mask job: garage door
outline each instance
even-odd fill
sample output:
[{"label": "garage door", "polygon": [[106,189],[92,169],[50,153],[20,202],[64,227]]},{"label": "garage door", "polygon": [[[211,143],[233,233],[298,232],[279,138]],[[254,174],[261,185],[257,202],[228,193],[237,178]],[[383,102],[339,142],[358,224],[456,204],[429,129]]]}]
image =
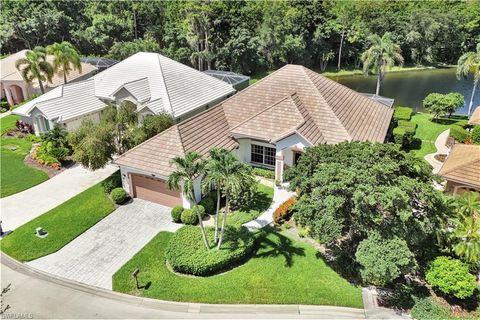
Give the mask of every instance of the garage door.
[{"label": "garage door", "polygon": [[179,191],[175,191],[169,190],[165,182],[161,180],[156,179],[144,176],[136,175],[131,175],[133,191],[133,196],[138,198],[157,203],[170,207],[173,207],[178,205],[182,205],[182,201],[181,196]]}]

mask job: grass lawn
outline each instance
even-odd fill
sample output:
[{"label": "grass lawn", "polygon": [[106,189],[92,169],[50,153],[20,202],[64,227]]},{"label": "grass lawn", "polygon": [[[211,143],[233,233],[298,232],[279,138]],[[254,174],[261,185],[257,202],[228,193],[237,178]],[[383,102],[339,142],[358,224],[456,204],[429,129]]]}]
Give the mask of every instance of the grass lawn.
[{"label": "grass lawn", "polygon": [[[1,146],[0,151],[1,158],[0,185],[0,197],[5,197],[22,191],[38,184],[48,179],[48,175],[42,171],[25,165],[23,160],[30,150],[32,146],[32,143],[24,139],[20,139],[12,137],[2,137],[0,141]],[[19,117],[10,115],[1,119],[1,128],[2,134],[6,131],[15,126],[15,122]]]},{"label": "grass lawn", "polygon": [[443,131],[447,130],[450,126],[455,125],[464,125],[467,121],[466,117],[462,116],[453,116],[450,118],[442,118],[437,122],[432,122],[431,120],[433,116],[427,113],[418,113],[413,115],[411,121],[417,124],[415,138],[421,140],[420,144],[413,147],[410,151],[414,153],[416,157],[423,158],[426,154],[437,152],[434,144],[436,139]]},{"label": "grass lawn", "polygon": [[255,219],[268,209],[272,201],[274,192],[273,188],[260,183],[259,182],[257,192],[254,198],[250,203],[248,207],[240,209],[230,214],[227,219],[227,224],[235,226],[240,226],[247,222]]},{"label": "grass lawn", "polygon": [[[353,286],[340,276],[325,263],[314,248],[304,243],[296,241],[269,228],[258,234],[258,250],[254,256],[244,264],[223,274],[207,277],[191,277],[176,275],[168,270],[165,261],[165,249],[173,233],[161,232],[119,270],[113,275],[113,290],[135,295],[166,300],[210,303],[253,304],[309,304],[342,306],[363,308],[361,288]],[[141,289],[136,289],[131,273],[139,267],[139,280]]]},{"label": "grass lawn", "polygon": [[[12,257],[20,261],[29,261],[52,253],[57,251],[91,227],[114,210],[114,204],[104,192],[103,188],[100,183],[74,197],[46,213],[32,220],[18,228],[10,235],[0,241],[1,250]],[[44,239],[35,236],[35,228],[41,227],[50,234]]]}]

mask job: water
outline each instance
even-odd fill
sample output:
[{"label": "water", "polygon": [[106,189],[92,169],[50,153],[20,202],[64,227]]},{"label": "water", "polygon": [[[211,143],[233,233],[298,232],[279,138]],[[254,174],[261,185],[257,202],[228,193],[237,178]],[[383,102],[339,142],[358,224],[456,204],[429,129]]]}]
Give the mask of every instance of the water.
[{"label": "water", "polygon": [[[460,114],[466,114],[468,110],[468,106],[473,86],[473,77],[471,76],[467,79],[458,80],[455,74],[456,68],[450,68],[446,69],[424,70],[388,73],[381,86],[380,95],[395,99],[395,105],[408,106],[412,107],[417,111],[424,111],[422,104],[423,99],[430,93],[441,93],[458,92],[464,95],[466,104],[455,113]],[[350,88],[359,92],[370,93],[375,93],[376,85],[376,76],[370,76],[357,75],[351,76],[332,77],[332,79]],[[475,107],[480,105],[480,87],[476,92],[472,112]]]}]

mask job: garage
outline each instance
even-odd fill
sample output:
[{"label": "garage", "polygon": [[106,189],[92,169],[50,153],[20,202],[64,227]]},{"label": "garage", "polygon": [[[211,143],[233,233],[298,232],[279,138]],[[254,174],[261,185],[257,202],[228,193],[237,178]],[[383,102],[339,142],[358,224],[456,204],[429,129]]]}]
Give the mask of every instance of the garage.
[{"label": "garage", "polygon": [[145,176],[133,174],[131,175],[132,189],[133,198],[134,197],[149,201],[160,204],[165,206],[172,207],[179,205],[182,205],[181,193],[178,191],[169,190],[165,181]]}]

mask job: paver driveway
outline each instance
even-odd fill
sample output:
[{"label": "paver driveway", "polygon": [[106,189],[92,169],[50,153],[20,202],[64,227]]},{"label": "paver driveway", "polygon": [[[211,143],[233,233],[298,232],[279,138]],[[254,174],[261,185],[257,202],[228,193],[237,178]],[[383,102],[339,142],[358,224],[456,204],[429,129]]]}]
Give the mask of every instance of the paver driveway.
[{"label": "paver driveway", "polygon": [[132,203],[124,205],[120,207],[87,231],[57,252],[27,263],[36,268],[61,277],[112,290],[112,275],[160,231],[175,231],[182,225],[171,222],[170,208],[161,205],[138,199],[134,199]]}]

